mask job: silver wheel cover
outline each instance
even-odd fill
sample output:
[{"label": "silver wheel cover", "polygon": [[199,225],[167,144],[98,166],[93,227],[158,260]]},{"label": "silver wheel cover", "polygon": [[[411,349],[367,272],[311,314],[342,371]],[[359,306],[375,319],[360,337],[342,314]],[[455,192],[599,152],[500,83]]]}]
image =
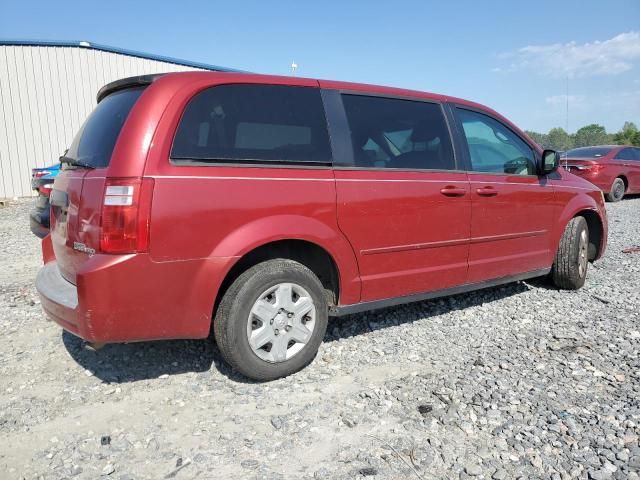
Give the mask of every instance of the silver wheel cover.
[{"label": "silver wheel cover", "polygon": [[294,283],[280,283],[262,292],[253,305],[247,323],[247,336],[250,348],[262,360],[272,363],[279,363],[288,360],[300,352],[310,340],[316,324],[316,308],[310,294],[302,287]]}]

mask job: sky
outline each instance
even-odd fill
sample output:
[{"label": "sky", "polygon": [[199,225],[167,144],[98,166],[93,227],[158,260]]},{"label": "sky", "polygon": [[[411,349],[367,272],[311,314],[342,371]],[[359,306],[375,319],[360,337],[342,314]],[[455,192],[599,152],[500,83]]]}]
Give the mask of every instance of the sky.
[{"label": "sky", "polygon": [[297,75],[395,86],[456,96],[486,104],[508,117],[523,129],[545,132],[554,127],[567,127],[566,96],[568,83],[569,110],[568,123],[570,133],[589,123],[600,123],[610,132],[619,130],[627,119],[640,126],[640,0],[538,0],[531,2],[495,0],[475,1],[389,0],[312,2],[267,0],[188,1],[82,1],[0,0],[0,39],[79,40],[256,72],[287,75],[294,60],[298,66]]}]

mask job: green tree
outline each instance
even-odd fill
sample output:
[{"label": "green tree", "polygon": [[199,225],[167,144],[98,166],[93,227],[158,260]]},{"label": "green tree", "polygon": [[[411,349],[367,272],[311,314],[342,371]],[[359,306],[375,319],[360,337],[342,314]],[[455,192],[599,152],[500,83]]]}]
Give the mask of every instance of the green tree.
[{"label": "green tree", "polygon": [[632,122],[628,121],[624,123],[624,124],[621,130],[614,135],[614,143],[621,145],[625,145],[634,144],[634,140],[638,133],[639,132],[637,126]]},{"label": "green tree", "polygon": [[607,133],[605,127],[597,124],[590,124],[579,129],[575,135],[575,147],[582,147],[587,146],[602,145],[606,144],[610,141],[610,137]]},{"label": "green tree", "polygon": [[547,148],[548,142],[548,135],[537,132],[531,131],[525,131],[526,134],[534,141],[539,145],[544,148]]},{"label": "green tree", "polygon": [[547,136],[548,140],[549,148],[559,151],[565,151],[571,149],[573,146],[573,141],[567,132],[563,129],[558,127],[550,130]]},{"label": "green tree", "polygon": [[633,138],[632,144],[638,146],[640,146],[640,131],[637,131]]}]

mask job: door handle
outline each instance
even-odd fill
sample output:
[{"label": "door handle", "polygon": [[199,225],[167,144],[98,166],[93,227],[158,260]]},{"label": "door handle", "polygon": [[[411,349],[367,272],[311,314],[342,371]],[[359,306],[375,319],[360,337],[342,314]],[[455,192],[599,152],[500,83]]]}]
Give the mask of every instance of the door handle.
[{"label": "door handle", "polygon": [[440,190],[441,194],[452,197],[458,197],[466,195],[467,191],[466,189],[458,187],[452,186],[446,186]]},{"label": "door handle", "polygon": [[485,196],[495,196],[499,193],[498,192],[495,188],[488,186],[486,187],[478,188],[476,191],[478,195]]}]

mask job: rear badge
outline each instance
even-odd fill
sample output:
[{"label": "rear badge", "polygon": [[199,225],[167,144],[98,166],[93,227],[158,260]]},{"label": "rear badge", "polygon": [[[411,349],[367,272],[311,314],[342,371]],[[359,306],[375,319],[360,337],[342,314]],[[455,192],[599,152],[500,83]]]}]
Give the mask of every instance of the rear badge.
[{"label": "rear badge", "polygon": [[90,256],[94,255],[96,253],[95,249],[87,247],[84,243],[78,242],[74,242],[73,246],[74,250],[75,250],[86,253]]}]

